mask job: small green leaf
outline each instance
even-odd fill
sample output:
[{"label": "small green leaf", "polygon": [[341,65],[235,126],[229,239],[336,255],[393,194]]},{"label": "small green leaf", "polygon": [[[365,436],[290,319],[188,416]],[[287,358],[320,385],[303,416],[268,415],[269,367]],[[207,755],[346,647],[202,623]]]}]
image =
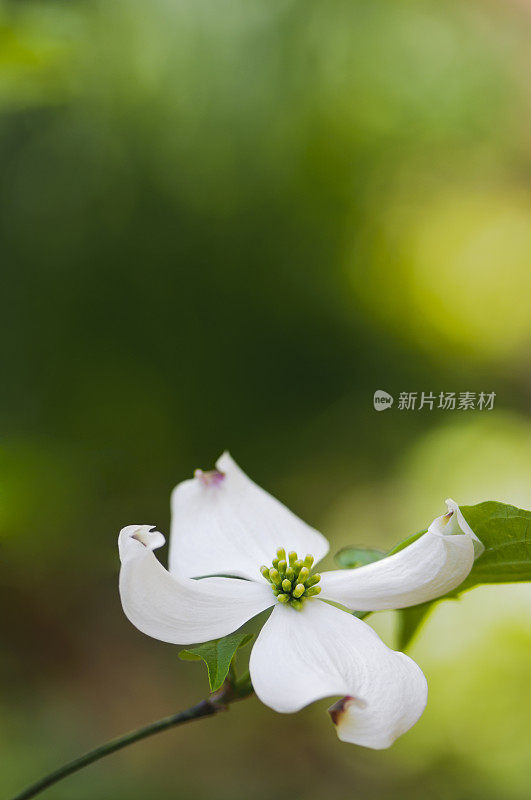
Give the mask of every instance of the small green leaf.
[{"label": "small green leaf", "polygon": [[210,691],[216,691],[221,687],[227,676],[232,661],[238,649],[244,646],[253,639],[254,634],[234,633],[227,636],[180,651],[179,656],[182,660],[191,661],[203,660],[207,667],[210,687]]},{"label": "small green leaf", "polygon": [[343,568],[354,568],[366,565],[379,560],[387,555],[383,552],[375,549],[365,548],[345,547],[336,553],[335,558],[336,562]]},{"label": "small green leaf", "polygon": [[[400,610],[398,632],[399,648],[404,649],[410,643],[435,603],[445,599],[457,598],[459,594],[481,584],[531,581],[531,512],[498,502],[488,501],[472,506],[462,506],[461,510],[466,520],[485,547],[484,553],[475,561],[471,571],[463,583],[453,591],[432,601]],[[398,552],[422,534],[416,534],[403,542],[392,550],[390,554]]]},{"label": "small green leaf", "polygon": [[393,555],[398,552],[404,549],[411,544],[421,537],[423,534],[427,532],[427,529],[423,529],[423,530],[411,535],[404,540],[398,544],[387,553],[387,555]]},{"label": "small green leaf", "polygon": [[[199,661],[203,660],[202,657],[189,650],[181,650],[178,655],[181,660],[186,661]],[[212,644],[210,641],[209,645]]]}]

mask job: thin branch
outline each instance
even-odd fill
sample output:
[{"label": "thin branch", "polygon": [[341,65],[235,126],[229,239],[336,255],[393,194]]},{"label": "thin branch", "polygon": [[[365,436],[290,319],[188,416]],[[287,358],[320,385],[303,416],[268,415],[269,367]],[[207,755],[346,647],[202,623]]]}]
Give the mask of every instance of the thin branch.
[{"label": "thin branch", "polygon": [[248,696],[253,692],[250,683],[240,682],[232,685],[227,681],[222,688],[208,699],[204,700],[188,709],[162,719],[114,739],[90,751],[78,758],[71,761],[45,776],[12,798],[12,800],[28,800],[64,778],[93,763],[136,742],[181,724],[205,717],[214,715],[221,711],[225,711],[230,703]]}]

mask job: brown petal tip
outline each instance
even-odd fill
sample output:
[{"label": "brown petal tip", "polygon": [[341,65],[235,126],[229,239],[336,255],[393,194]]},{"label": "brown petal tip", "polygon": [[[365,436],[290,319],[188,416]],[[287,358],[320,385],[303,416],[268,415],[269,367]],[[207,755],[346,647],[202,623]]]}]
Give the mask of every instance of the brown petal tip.
[{"label": "brown petal tip", "polygon": [[348,703],[356,698],[348,695],[344,697],[339,699],[338,701],[328,708],[328,712],[330,715],[333,722],[337,727]]},{"label": "brown petal tip", "polygon": [[327,709],[335,726],[339,725],[344,714],[352,704],[355,704],[362,708],[366,705],[365,701],[355,697],[348,695],[340,699]]}]

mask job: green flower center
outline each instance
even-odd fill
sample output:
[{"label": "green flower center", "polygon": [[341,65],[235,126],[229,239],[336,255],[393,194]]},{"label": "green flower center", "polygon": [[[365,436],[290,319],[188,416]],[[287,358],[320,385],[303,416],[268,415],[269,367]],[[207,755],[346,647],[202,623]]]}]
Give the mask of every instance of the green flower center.
[{"label": "green flower center", "polygon": [[317,586],[321,578],[320,574],[311,572],[314,559],[312,555],[307,555],[304,560],[298,559],[297,553],[293,551],[289,553],[287,559],[285,549],[280,547],[277,551],[277,557],[273,559],[271,567],[261,566],[260,571],[266,580],[271,584],[273,592],[280,603],[290,605],[297,610],[301,610],[306,599],[314,597],[320,593],[321,587]]}]

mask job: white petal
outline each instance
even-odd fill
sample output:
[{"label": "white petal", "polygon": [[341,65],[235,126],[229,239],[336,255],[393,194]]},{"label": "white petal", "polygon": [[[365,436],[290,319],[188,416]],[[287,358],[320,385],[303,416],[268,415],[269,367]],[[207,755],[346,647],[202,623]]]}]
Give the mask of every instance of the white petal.
[{"label": "white petal", "polygon": [[280,547],[295,551],[303,557],[310,552],[318,562],[327,552],[329,546],[325,537],[303,522],[278,501],[255,484],[242,472],[226,452],[215,465],[221,474],[197,472],[194,479],[182,482],[175,489],[172,496],[172,527],[170,543],[169,566],[171,572],[189,576],[232,575],[262,580],[259,569],[262,564],[269,565]]},{"label": "white petal", "polygon": [[155,557],[153,550],[164,544],[164,537],[159,532],[150,530],[151,526],[132,525],[123,529],[119,536],[119,549],[122,564],[120,574],[120,592],[123,609],[129,620],[142,632],[162,641],[179,644],[202,642],[221,637],[239,628],[244,622],[273,605],[275,598],[269,586],[264,583],[228,578],[210,578],[198,580],[171,575]]},{"label": "white petal", "polygon": [[338,602],[352,609],[372,611],[401,608],[422,603],[442,595],[460,585],[470,572],[475,556],[483,552],[483,546],[466,522],[457,505],[448,499],[448,513],[435,519],[425,534],[396,554],[356,569],[324,572],[320,582],[322,598]]},{"label": "white petal", "polygon": [[425,678],[419,667],[407,656],[389,649],[368,625],[348,613],[318,600],[306,601],[301,611],[277,604],[271,616],[264,626],[252,650],[250,661],[250,673],[255,692],[262,702],[279,712],[291,714],[317,699],[338,695],[348,695],[343,714],[335,714],[338,737],[343,740],[377,749],[387,747],[418,720],[426,705],[427,687]]}]

